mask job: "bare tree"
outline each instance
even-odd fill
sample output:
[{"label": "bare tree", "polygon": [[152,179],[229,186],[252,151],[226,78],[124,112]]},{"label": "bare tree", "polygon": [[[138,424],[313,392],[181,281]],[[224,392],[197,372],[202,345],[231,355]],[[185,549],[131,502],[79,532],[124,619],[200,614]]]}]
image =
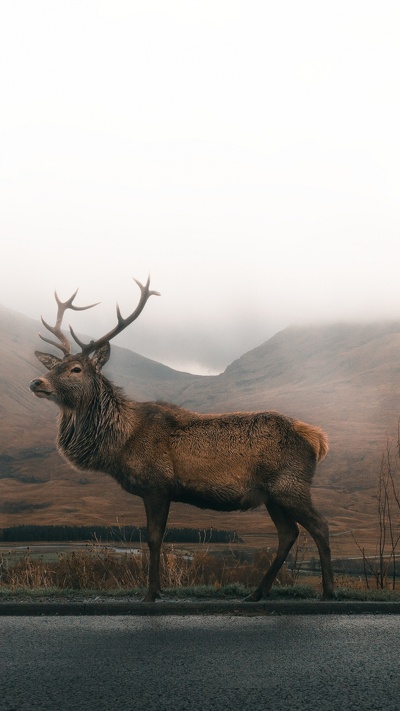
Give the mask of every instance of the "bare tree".
[{"label": "bare tree", "polygon": [[60,342],[41,337],[61,349],[64,358],[36,351],[36,355],[49,372],[46,377],[37,377],[29,386],[36,396],[49,399],[59,406],[58,449],[77,469],[103,471],[114,477],[125,490],[143,499],[147,517],[148,543],[150,552],[149,585],[145,600],[154,601],[160,592],[160,550],[171,502],[185,502],[199,507],[222,511],[245,510],[265,505],[277,529],[279,542],[275,558],[258,586],[246,600],[255,601],[267,595],[279,570],[298,536],[298,522],[311,534],[318,548],[321,564],[324,598],[330,598],[334,591],[327,521],[316,510],[311,499],[310,488],[317,463],[323,459],[328,450],[327,438],[322,429],[274,412],[215,414],[198,414],[173,405],[156,402],[136,402],[129,399],[100,372],[110,355],[109,341],[137,318],[150,296],[158,293],[150,290],[149,279],[145,286],[139,284],[141,295],[137,308],[124,320],[117,305],[118,325],[103,337],[86,344],[80,341],[70,327],[71,335],[82,351],[73,356],[71,344],[60,328],[65,309],[90,308],[73,306],[74,295],[64,303],[56,296],[58,311],[55,327],[43,324]]},{"label": "bare tree", "polygon": [[367,555],[364,547],[360,546],[353,534],[353,538],[362,556],[365,582],[369,589],[369,577],[374,579],[376,588],[383,589],[390,587],[394,590],[396,586],[397,572],[397,551],[400,541],[400,498],[398,490],[398,482],[400,475],[400,424],[398,424],[398,433],[395,453],[393,449],[393,442],[387,439],[382,455],[378,476],[376,500],[377,504],[376,511],[378,532],[376,544],[376,554],[372,556]]}]

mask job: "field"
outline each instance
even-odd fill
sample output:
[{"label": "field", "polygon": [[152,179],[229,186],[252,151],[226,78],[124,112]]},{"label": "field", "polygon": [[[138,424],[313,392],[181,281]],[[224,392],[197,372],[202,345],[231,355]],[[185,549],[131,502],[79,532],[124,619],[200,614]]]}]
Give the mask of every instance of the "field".
[{"label": "field", "polygon": [[[13,590],[28,590],[123,591],[136,591],[140,595],[146,586],[148,562],[147,545],[122,540],[112,543],[97,541],[70,542],[0,543],[0,594]],[[175,590],[180,589],[180,593],[203,590],[201,594],[236,594],[240,596],[255,586],[270,564],[276,544],[276,534],[270,533],[265,535],[247,534],[241,543],[208,543],[164,544],[162,559],[162,589]],[[358,591],[393,587],[391,569],[386,567],[389,562],[390,550],[380,562],[374,533],[370,531],[368,546],[362,546],[351,536],[340,536],[340,541],[334,547],[336,554],[333,561],[336,587]],[[277,578],[275,589],[294,589],[302,585],[320,595],[321,585],[318,554],[314,542],[302,531],[297,542]],[[385,574],[384,579],[378,575],[380,563],[384,565]],[[396,575],[394,588],[400,588],[400,580]]]}]

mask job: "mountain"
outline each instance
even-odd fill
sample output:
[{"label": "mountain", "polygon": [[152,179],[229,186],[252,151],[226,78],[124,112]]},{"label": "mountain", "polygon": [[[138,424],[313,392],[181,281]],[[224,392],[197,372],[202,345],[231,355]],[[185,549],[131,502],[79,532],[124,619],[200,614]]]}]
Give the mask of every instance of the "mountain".
[{"label": "mountain", "polygon": [[[314,497],[318,506],[328,517],[334,534],[342,534],[349,529],[367,529],[373,525],[376,515],[375,490],[382,454],[388,437],[395,438],[400,410],[400,322],[380,323],[340,323],[288,328],[232,363],[219,376],[197,376],[179,372],[115,345],[105,374],[137,400],[162,399],[201,412],[216,412],[246,410],[275,410],[321,426],[328,432],[331,453],[318,468],[314,483]],[[37,400],[28,389],[29,381],[44,370],[32,352],[44,346],[38,338],[39,323],[3,307],[0,311],[0,414],[1,418],[0,453],[0,527],[25,523],[126,523],[143,524],[145,520],[142,501],[122,491],[110,477],[97,473],[83,473],[72,470],[55,450],[57,408],[52,403]],[[260,532],[272,530],[264,511],[227,514],[203,511],[184,505],[173,505],[170,525],[212,526],[237,529],[241,532]]]}]

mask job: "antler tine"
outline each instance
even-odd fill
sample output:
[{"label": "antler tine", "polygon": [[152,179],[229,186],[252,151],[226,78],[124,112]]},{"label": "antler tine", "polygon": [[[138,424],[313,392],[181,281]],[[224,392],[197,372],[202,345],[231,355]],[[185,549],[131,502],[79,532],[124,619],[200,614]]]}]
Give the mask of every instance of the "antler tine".
[{"label": "antler tine", "polygon": [[154,290],[150,290],[150,276],[149,276],[145,285],[142,285],[138,280],[134,278],[141,291],[141,295],[138,304],[129,317],[123,318],[118,304],[116,305],[117,317],[118,323],[112,330],[105,335],[95,341],[93,340],[86,344],[81,341],[76,335],[71,327],[70,328],[71,335],[82,350],[82,354],[88,355],[96,350],[101,346],[108,342],[113,338],[120,333],[129,325],[138,318],[150,296],[155,295],[159,296],[161,294]]},{"label": "antler tine", "polygon": [[61,301],[58,296],[56,290],[54,293],[58,307],[55,327],[51,326],[41,317],[43,325],[54,335],[59,339],[60,343],[46,338],[39,333],[40,338],[44,341],[60,349],[65,355],[69,355],[72,349],[71,344],[61,330],[61,326],[64,314],[67,309],[78,311],[86,310],[95,306],[98,304],[94,304],[87,306],[82,306],[80,307],[73,304],[73,301],[78,291],[78,288],[71,297],[64,302]]},{"label": "antler tine", "polygon": [[87,306],[78,306],[73,304],[73,301],[79,289],[77,289],[71,297],[67,300],[65,302],[61,302],[58,296],[56,291],[54,292],[57,303],[59,307],[63,309],[62,314],[69,308],[70,310],[80,311],[89,309],[99,304],[100,302],[95,303]]}]

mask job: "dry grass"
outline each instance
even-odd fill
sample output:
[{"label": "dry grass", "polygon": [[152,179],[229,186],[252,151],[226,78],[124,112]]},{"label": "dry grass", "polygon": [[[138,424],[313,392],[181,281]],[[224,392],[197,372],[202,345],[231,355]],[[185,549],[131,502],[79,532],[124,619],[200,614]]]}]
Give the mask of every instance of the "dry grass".
[{"label": "dry grass", "polygon": [[[49,552],[39,555],[28,546],[23,554],[12,549],[7,552],[0,552],[0,595],[9,590],[75,591],[135,592],[140,595],[147,585],[149,557],[146,544],[137,552],[120,553],[99,541],[84,547],[78,545],[71,550]],[[178,591],[182,594],[202,588],[209,595],[222,593],[232,586],[242,594],[250,589],[254,589],[271,563],[273,551],[269,549],[261,550],[229,546],[217,546],[199,545],[183,550],[164,543],[161,560],[161,584],[163,589]],[[306,568],[310,551],[308,538],[303,534],[293,550],[290,567],[283,566],[274,585],[282,593],[284,588],[290,589],[295,596],[295,588],[307,589],[307,595],[317,595],[321,588],[321,574]],[[348,593],[361,594],[376,587],[371,577],[367,585],[365,576],[343,572],[335,575],[335,586],[337,590]]]},{"label": "dry grass", "polygon": [[[42,588],[85,590],[126,590],[146,587],[148,571],[148,554],[145,548],[140,554],[130,553],[118,554],[110,547],[95,544],[84,549],[77,549],[67,553],[60,553],[55,561],[47,561],[44,556],[35,559],[28,547],[26,554],[16,559],[14,553],[10,552],[0,557],[0,587],[33,589]],[[216,590],[231,584],[239,584],[246,588],[254,587],[259,581],[261,573],[269,567],[272,555],[269,551],[256,552],[250,561],[244,560],[233,551],[228,549],[223,555],[212,555],[208,550],[198,551],[190,556],[169,546],[165,545],[162,552],[161,569],[161,583],[163,588],[189,588],[201,586],[211,586]],[[277,580],[278,584],[287,585],[291,584],[291,575],[285,567]]]},{"label": "dry grass", "polygon": [[[0,600],[12,597],[67,597],[81,593],[85,595],[120,596],[142,596],[147,584],[148,564],[148,554],[145,547],[140,555],[129,553],[119,554],[109,547],[96,544],[82,549],[78,548],[66,553],[59,553],[56,560],[46,560],[46,556],[35,557],[28,547],[25,554],[18,557],[11,551],[0,556]],[[163,590],[175,597],[242,597],[259,582],[262,572],[268,568],[271,560],[271,551],[257,551],[250,560],[244,561],[237,551],[228,549],[222,554],[212,554],[206,549],[197,551],[189,558],[185,552],[177,550],[172,546],[163,546],[161,572]],[[318,597],[321,590],[321,579],[319,574],[293,572],[284,566],[271,592],[271,597],[283,597],[309,599]],[[343,574],[334,576],[337,600],[400,600],[400,592],[392,590],[367,589],[364,577]]]}]

